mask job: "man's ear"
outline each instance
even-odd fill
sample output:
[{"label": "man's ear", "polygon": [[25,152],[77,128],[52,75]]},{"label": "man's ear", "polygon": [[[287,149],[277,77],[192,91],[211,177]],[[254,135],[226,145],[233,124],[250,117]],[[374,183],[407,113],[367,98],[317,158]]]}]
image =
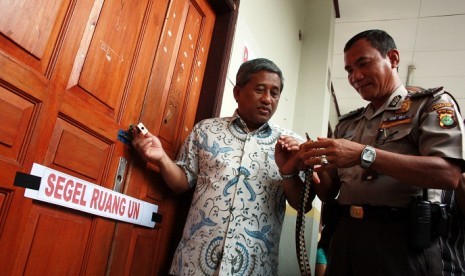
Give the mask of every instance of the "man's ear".
[{"label": "man's ear", "polygon": [[236,85],[235,85],[233,89],[233,94],[236,101],[237,102],[239,95],[240,91],[240,87]]},{"label": "man's ear", "polygon": [[388,57],[389,58],[393,68],[398,68],[400,60],[400,55],[398,50],[396,49],[392,49],[387,53]]}]

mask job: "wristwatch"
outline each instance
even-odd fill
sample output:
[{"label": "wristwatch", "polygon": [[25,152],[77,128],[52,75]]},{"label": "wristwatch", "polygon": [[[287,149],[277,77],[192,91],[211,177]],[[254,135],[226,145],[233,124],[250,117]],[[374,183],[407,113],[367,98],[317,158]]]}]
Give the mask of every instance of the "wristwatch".
[{"label": "wristwatch", "polygon": [[366,145],[364,149],[362,151],[360,159],[361,159],[361,167],[366,168],[370,167],[373,162],[375,161],[376,155],[375,149],[372,146]]}]

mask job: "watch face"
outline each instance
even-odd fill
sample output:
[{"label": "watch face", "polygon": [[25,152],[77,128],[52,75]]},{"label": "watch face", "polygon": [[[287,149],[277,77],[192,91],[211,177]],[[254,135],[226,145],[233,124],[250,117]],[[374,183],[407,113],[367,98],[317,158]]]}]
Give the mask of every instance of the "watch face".
[{"label": "watch face", "polygon": [[376,152],[374,148],[370,146],[366,146],[362,152],[361,155],[361,166],[366,169],[367,168],[373,163],[376,157]]},{"label": "watch face", "polygon": [[373,160],[375,156],[373,152],[374,151],[368,150],[367,151],[366,150],[364,154],[363,157],[364,155],[364,160],[369,161],[373,161]]}]

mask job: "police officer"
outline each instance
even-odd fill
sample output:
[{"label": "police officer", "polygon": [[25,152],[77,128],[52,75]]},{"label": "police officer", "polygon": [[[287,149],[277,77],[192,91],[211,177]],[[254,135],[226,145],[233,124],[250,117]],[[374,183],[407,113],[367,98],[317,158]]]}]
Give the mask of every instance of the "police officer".
[{"label": "police officer", "polygon": [[417,196],[421,196],[426,187],[425,200],[432,203],[440,201],[440,189],[454,189],[459,181],[464,162],[462,138],[464,126],[456,104],[451,96],[440,88],[410,92],[402,85],[398,73],[400,55],[391,36],[382,30],[369,30],[357,34],[346,43],[344,50],[345,69],[350,83],[361,96],[370,103],[365,107],[342,117],[335,131],[335,139],[319,138],[313,142],[306,142],[300,147],[299,155],[305,165],[316,165],[321,182],[314,187],[322,201],[335,198],[339,204],[339,218],[329,250],[327,275],[441,275],[441,259],[437,239],[433,239],[424,246],[413,246],[411,241],[416,235],[411,226],[411,206]]}]

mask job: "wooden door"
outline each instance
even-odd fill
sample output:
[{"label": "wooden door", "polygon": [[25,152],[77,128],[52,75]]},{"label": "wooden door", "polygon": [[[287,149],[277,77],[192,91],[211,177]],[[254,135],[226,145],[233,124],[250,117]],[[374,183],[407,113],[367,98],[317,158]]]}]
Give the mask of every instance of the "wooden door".
[{"label": "wooden door", "polygon": [[[176,211],[176,201],[157,176],[146,169],[146,165],[132,152],[131,147],[118,140],[118,132],[141,120],[153,132],[161,136],[171,156],[175,156],[181,142],[193,125],[215,18],[215,14],[205,0],[130,0],[112,1],[18,0],[0,2],[0,133],[0,275],[90,275],[119,274],[156,275],[168,266],[174,222],[173,217]],[[38,163],[113,190],[118,162],[122,157],[130,163],[121,192],[158,205],[164,220],[153,229],[136,226],[25,198],[23,188],[13,186],[16,171],[29,173],[33,163]]]},{"label": "wooden door", "polygon": [[[179,1],[172,4],[169,10],[152,71],[140,119],[149,130],[160,138],[165,149],[171,157],[175,158],[181,144],[192,128],[194,121],[202,83],[215,17],[213,11],[205,1]],[[124,223],[118,223],[113,242],[113,251],[109,266],[110,275],[128,274],[135,275],[158,275],[168,270],[171,262],[172,248],[176,246],[175,232],[182,230],[184,223],[182,216],[177,212],[176,199],[167,189],[159,175],[153,171],[148,171],[145,167],[158,171],[151,164],[147,165],[139,158],[135,158],[130,176],[132,183],[142,183],[142,185],[132,185],[127,187],[126,194],[151,202],[159,206],[159,213],[163,216],[161,224],[156,225],[155,230]]]}]

